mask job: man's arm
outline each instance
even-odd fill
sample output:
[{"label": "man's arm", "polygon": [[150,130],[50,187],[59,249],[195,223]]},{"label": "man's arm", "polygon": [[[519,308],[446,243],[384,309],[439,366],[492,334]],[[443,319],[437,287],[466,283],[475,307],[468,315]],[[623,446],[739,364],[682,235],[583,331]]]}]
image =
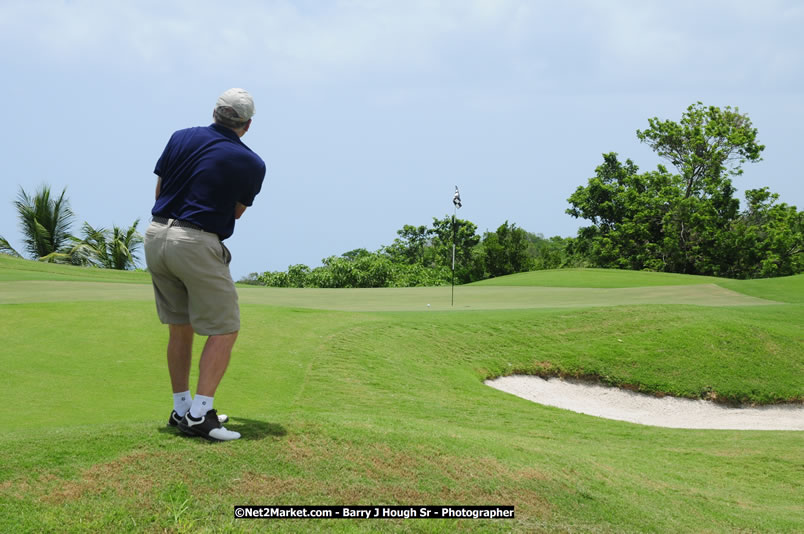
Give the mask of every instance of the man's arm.
[{"label": "man's arm", "polygon": [[156,184],[155,195],[155,199],[158,199],[160,193],[161,187],[161,177],[158,176],[158,179]]},{"label": "man's arm", "polygon": [[235,219],[239,219],[246,210],[247,208],[248,207],[239,202],[237,202],[235,208]]}]

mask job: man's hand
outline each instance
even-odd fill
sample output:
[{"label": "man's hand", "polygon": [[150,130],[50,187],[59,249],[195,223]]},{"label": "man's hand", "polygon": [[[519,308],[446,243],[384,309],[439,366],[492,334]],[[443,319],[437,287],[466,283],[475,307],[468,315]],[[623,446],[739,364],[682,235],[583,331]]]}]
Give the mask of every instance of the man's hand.
[{"label": "man's hand", "polygon": [[239,219],[246,210],[247,206],[244,205],[238,202],[237,201],[235,208],[235,219]]}]

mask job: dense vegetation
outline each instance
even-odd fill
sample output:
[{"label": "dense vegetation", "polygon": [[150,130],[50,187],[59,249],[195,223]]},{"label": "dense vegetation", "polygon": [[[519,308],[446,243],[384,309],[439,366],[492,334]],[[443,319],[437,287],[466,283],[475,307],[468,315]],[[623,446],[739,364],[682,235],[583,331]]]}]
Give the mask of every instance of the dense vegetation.
[{"label": "dense vegetation", "polygon": [[[323,265],[312,269],[304,264],[290,266],[287,271],[253,273],[240,282],[276,287],[366,288],[373,287],[410,287],[448,285],[453,281],[452,260],[452,217],[434,218],[432,227],[407,225],[397,231],[398,236],[392,244],[374,252],[363,249],[352,250],[339,256],[331,256],[322,260]],[[568,266],[571,260],[566,254],[568,240],[560,237],[545,238],[541,235],[530,233],[506,221],[494,232],[485,232],[482,237],[476,234],[476,225],[469,221],[456,218],[454,222],[455,242],[455,259],[454,282],[460,284],[472,282],[511,273]]]},{"label": "dense vegetation", "polygon": [[631,159],[622,163],[614,153],[604,154],[604,161],[585,187],[579,187],[569,199],[568,215],[592,221],[592,225],[580,229],[572,250],[592,266],[743,278],[770,277],[796,274],[804,271],[804,213],[784,203],[766,187],[745,191],[746,207],[741,211],[731,178],[741,175],[743,163],[759,161],[765,147],[757,142],[757,131],[747,116],[729,108],[705,107],[699,103],[688,108],[679,123],[651,118],[648,129],[637,132],[637,137],[678,170],[676,175],[660,164],[655,171],[640,173]]}]

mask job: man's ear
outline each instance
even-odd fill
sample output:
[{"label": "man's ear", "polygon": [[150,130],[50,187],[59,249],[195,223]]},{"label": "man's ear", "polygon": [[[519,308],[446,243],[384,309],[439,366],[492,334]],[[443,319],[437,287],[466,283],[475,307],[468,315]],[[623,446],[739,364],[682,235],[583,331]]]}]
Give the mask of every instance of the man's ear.
[{"label": "man's ear", "polygon": [[250,126],[252,122],[252,119],[249,119],[247,123],[244,125],[243,129],[244,133],[248,131]]}]

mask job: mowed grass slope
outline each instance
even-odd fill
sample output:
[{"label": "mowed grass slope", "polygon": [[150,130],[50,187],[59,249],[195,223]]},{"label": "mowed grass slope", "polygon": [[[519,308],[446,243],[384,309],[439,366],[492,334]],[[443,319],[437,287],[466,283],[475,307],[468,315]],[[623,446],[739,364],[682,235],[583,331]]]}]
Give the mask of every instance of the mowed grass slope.
[{"label": "mowed grass slope", "polygon": [[505,287],[509,286],[530,287],[604,288],[641,288],[663,286],[694,286],[711,284],[750,296],[782,302],[795,303],[804,303],[804,274],[786,277],[750,280],[738,280],[704,276],[697,276],[669,273],[656,273],[644,271],[631,271],[607,269],[562,269],[525,272],[476,282],[471,286],[488,286]]},{"label": "mowed grass slope", "polygon": [[[244,434],[239,442],[216,444],[184,438],[163,426],[172,405],[163,354],[168,332],[156,319],[152,302],[106,287],[107,299],[69,300],[67,286],[54,302],[19,302],[0,305],[0,366],[0,398],[7,409],[0,431],[0,531],[390,531],[600,531],[604,532],[797,531],[804,529],[804,512],[801,505],[804,445],[803,433],[671,430],[604,420],[534,404],[482,385],[483,378],[518,371],[591,376],[641,390],[763,403],[803,399],[802,305],[797,303],[723,306],[684,304],[622,304],[614,306],[403,312],[318,310],[314,300],[306,307],[270,306],[270,290],[242,306],[243,328],[227,375],[216,397],[216,407],[234,417],[227,426]],[[518,518],[504,521],[434,520],[243,521],[232,518],[233,505],[247,504],[514,504]],[[346,292],[349,308],[374,307],[376,298]],[[769,293],[795,293],[796,277],[777,281]],[[754,297],[769,297],[757,280]],[[587,273],[579,272],[576,287],[583,287]]]},{"label": "mowed grass slope", "polygon": [[684,286],[716,283],[723,279],[705,276],[694,276],[671,273],[658,273],[643,271],[630,271],[610,269],[589,269],[565,269],[532,271],[494,278],[476,282],[471,285],[488,286],[527,286],[609,288],[666,286]]},{"label": "mowed grass slope", "polygon": [[145,272],[136,272],[62,265],[16,258],[0,253],[0,282],[9,281],[27,281],[34,280],[57,281],[82,281],[150,284],[150,275]]}]

